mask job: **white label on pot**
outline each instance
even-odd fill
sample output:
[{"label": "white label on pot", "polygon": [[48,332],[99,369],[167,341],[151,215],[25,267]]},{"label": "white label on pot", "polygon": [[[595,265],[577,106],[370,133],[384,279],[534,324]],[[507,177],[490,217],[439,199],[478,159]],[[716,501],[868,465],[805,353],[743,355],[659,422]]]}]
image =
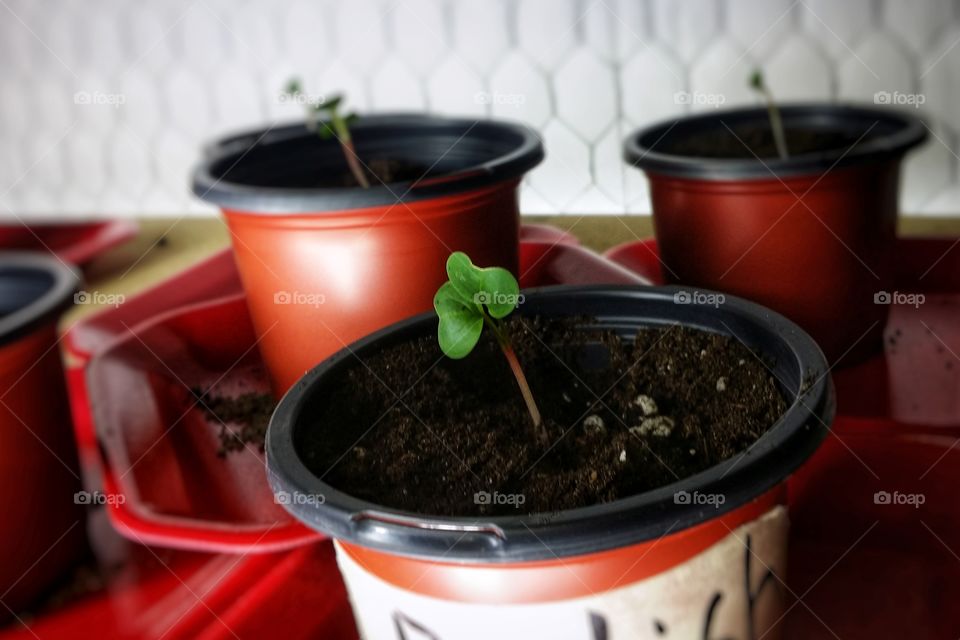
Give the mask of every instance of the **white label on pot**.
[{"label": "white label on pot", "polygon": [[614,640],[649,639],[748,640],[761,637],[772,640],[778,637],[784,608],[786,556],[788,521],[785,508],[780,506],[760,518],[739,527],[707,550],[658,575],[612,590],[584,596],[555,602],[511,605],[462,603],[423,595],[398,588],[370,573],[338,548],[338,563],[346,582],[361,633],[365,640],[494,640],[519,638],[534,640]]}]

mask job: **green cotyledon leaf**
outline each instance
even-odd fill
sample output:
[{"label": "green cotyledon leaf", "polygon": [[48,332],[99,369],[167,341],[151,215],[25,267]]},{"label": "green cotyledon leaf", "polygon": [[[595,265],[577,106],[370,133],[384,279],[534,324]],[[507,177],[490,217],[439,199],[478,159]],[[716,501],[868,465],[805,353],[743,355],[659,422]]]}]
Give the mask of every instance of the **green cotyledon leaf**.
[{"label": "green cotyledon leaf", "polygon": [[446,356],[455,359],[461,359],[470,353],[476,345],[480,337],[483,327],[483,317],[478,308],[466,301],[451,283],[447,282],[442,285],[435,295],[434,302],[434,307],[439,318],[438,333],[438,341],[441,349]]},{"label": "green cotyledon leaf", "polygon": [[467,255],[461,252],[454,252],[447,260],[447,274],[450,282],[463,300],[485,306],[493,318],[502,319],[511,313],[516,306],[519,294],[519,285],[511,273],[505,269],[498,267],[483,268],[475,266]]}]

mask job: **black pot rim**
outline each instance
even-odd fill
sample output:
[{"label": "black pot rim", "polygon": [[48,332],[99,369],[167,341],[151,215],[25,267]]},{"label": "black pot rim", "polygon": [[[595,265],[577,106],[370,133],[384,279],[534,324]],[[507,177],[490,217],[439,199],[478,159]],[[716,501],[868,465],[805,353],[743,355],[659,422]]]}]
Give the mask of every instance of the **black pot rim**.
[{"label": "black pot rim", "polygon": [[889,129],[889,133],[867,138],[851,150],[833,150],[804,154],[787,158],[709,158],[679,155],[657,151],[657,144],[669,136],[724,125],[733,128],[737,125],[756,120],[769,122],[766,107],[754,107],[688,115],[658,122],[633,133],[624,141],[623,152],[626,161],[650,174],[681,178],[715,181],[772,179],[801,175],[817,175],[836,167],[847,167],[899,158],[927,139],[927,128],[917,116],[898,110],[855,105],[813,103],[780,106],[783,125],[805,123],[816,126],[841,126],[859,123],[864,130],[881,125]]},{"label": "black pot rim", "polygon": [[[414,181],[375,184],[368,188],[353,187],[331,188],[275,188],[244,184],[215,177],[212,172],[213,165],[231,158],[238,163],[252,146],[263,147],[297,138],[316,138],[317,134],[306,127],[303,121],[256,129],[225,137],[205,147],[202,160],[192,174],[192,191],[200,198],[224,208],[257,213],[319,213],[407,203],[480,188],[519,178],[527,171],[542,161],[544,153],[540,137],[530,128],[522,124],[495,120],[456,118],[413,113],[364,115],[351,125],[351,133],[357,148],[362,154],[365,140],[387,140],[391,131],[417,132],[422,137],[443,135],[457,137],[454,146],[464,139],[490,140],[499,138],[510,149],[494,157],[482,158],[455,171]],[[332,139],[328,144],[337,145]]]},{"label": "black pot rim", "polygon": [[76,268],[67,265],[54,256],[39,252],[21,251],[2,251],[0,255],[0,281],[17,278],[29,273],[35,274],[42,273],[50,276],[51,282],[47,290],[24,305],[9,313],[0,317],[0,345],[6,345],[32,332],[37,328],[54,320],[56,316],[72,302],[71,297],[80,286],[81,277]]},{"label": "black pot rim", "polygon": [[[266,438],[268,478],[276,494],[323,495],[322,505],[291,502],[283,505],[300,521],[339,540],[395,554],[448,562],[489,563],[546,560],[597,552],[652,540],[709,520],[748,503],[780,484],[812,454],[827,433],[835,411],[835,399],[827,363],[818,346],[798,326],[778,314],[749,301],[726,295],[721,316],[733,324],[763,332],[794,360],[787,365],[797,374],[797,396],[787,411],[744,455],[731,458],[709,469],[655,490],[608,503],[549,514],[480,518],[422,516],[383,507],[353,497],[323,482],[306,467],[296,452],[294,437],[304,400],[329,376],[335,375],[358,354],[375,350],[383,340],[406,338],[436,329],[436,316],[430,312],[398,323],[361,339],[313,368],[284,395],[271,419]],[[677,293],[695,291],[684,287],[600,286],[561,286],[527,290],[523,308],[545,304],[574,304],[571,314],[594,300],[686,307],[675,314],[702,312],[675,303]],[[726,501],[719,507],[676,503],[674,497],[680,491],[724,494]],[[643,324],[679,322],[665,315]],[[680,323],[718,332],[718,328],[689,321]]]}]

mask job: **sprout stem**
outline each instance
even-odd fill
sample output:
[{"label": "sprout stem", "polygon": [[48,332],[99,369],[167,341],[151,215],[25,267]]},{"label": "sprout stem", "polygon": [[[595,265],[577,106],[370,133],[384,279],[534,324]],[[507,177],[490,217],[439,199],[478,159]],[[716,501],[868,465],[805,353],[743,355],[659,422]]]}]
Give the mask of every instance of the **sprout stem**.
[{"label": "sprout stem", "polygon": [[542,418],[518,359],[508,339],[499,326],[484,310],[483,312],[484,321],[494,334],[506,358],[520,389],[533,423],[535,437],[544,446],[549,445],[549,436],[542,422]]},{"label": "sprout stem", "polygon": [[785,133],[779,109],[775,102],[772,94],[764,85],[762,89],[766,102],[775,144],[779,155],[781,159],[787,159],[789,156],[786,144]]},{"label": "sprout stem", "polygon": [[330,113],[331,124],[338,138],[343,149],[348,166],[355,179],[362,188],[369,188],[370,184],[358,159],[349,129],[345,121],[335,109]]}]

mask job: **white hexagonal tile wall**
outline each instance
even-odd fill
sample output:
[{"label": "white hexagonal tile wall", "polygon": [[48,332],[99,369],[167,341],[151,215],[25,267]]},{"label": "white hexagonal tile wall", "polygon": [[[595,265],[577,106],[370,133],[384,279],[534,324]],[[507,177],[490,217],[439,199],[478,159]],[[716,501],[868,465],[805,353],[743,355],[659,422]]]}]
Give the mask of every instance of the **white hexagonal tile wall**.
[{"label": "white hexagonal tile wall", "polygon": [[[588,140],[594,140],[606,130],[614,120],[617,112],[616,97],[616,84],[613,72],[609,65],[601,61],[597,54],[587,49],[583,48],[573,53],[557,71],[554,82],[557,104],[557,114],[569,127]],[[585,100],[584,96],[590,96],[590,100]]]},{"label": "white hexagonal tile wall", "polygon": [[388,14],[392,24],[393,43],[397,54],[421,76],[425,75],[443,59],[448,49],[447,33],[443,13],[443,5],[432,0],[405,0]]},{"label": "white hexagonal tile wall", "polygon": [[591,184],[588,168],[590,161],[590,151],[586,144],[562,122],[553,119],[543,130],[543,145],[549,151],[543,163],[529,174],[529,182],[546,200],[554,205],[558,210],[562,210],[576,198],[584,193]]},{"label": "white hexagonal tile wall", "polygon": [[63,154],[66,165],[66,171],[74,188],[90,196],[97,196],[106,186],[109,180],[102,142],[100,136],[91,132],[80,131],[69,134],[62,144],[62,151],[56,152]]},{"label": "white hexagonal tile wall", "polygon": [[669,52],[653,46],[640,51],[626,62],[620,74],[621,107],[624,114],[633,125],[643,125],[675,115],[682,108],[678,103],[678,95],[686,91],[683,66]]},{"label": "white hexagonal tile wall", "polygon": [[428,99],[430,110],[445,114],[483,117],[488,113],[491,96],[485,87],[480,77],[458,56],[451,56],[439,66],[428,81]]},{"label": "white hexagonal tile wall", "polygon": [[525,0],[516,5],[516,21],[515,25],[518,35],[520,48],[539,64],[548,68],[557,65],[568,51],[576,45],[580,18],[582,14],[578,15],[575,4],[572,0]]},{"label": "white hexagonal tile wall", "polygon": [[719,17],[720,5],[718,0],[686,0],[680,3],[673,0],[653,0],[654,27],[658,39],[662,44],[678,54],[682,59],[689,61],[707,48],[719,29]]},{"label": "white hexagonal tile wall", "polygon": [[748,85],[748,77],[757,64],[741,46],[727,39],[721,39],[696,59],[691,70],[690,90],[687,96],[687,104],[692,111],[702,111],[725,107],[756,103],[756,97]]},{"label": "white hexagonal tile wall", "polygon": [[389,9],[385,10],[380,2],[360,2],[338,3],[336,7],[336,52],[338,59],[350,68],[369,75],[375,72],[378,64],[382,61],[386,42],[385,15]]},{"label": "white hexagonal tile wall", "polygon": [[453,16],[453,45],[458,54],[482,73],[488,74],[506,53],[510,45],[507,26],[509,20],[504,0],[471,0],[466,2],[459,2],[451,5]]},{"label": "white hexagonal tile wall", "polygon": [[909,60],[890,37],[882,34],[871,34],[862,41],[853,54],[840,64],[838,76],[840,98],[873,102],[876,94],[882,92],[912,93],[914,71]]},{"label": "white hexagonal tile wall", "polygon": [[751,55],[760,58],[770,53],[794,27],[794,18],[799,6],[794,0],[764,0],[760,3],[753,0],[726,0],[728,30]]},{"label": "white hexagonal tile wall", "polygon": [[651,32],[650,4],[633,0],[605,0],[604,5],[613,18],[613,35],[611,39],[614,45],[614,53],[618,60],[628,59],[635,52],[645,50],[654,44],[654,38]]},{"label": "white hexagonal tile wall", "polygon": [[543,75],[537,71],[525,56],[515,53],[509,55],[491,76],[488,91],[490,95],[491,111],[494,116],[522,121],[536,128],[544,126],[552,113],[552,107],[549,89]]},{"label": "white hexagonal tile wall", "polygon": [[901,37],[906,44],[916,51],[925,51],[931,42],[944,28],[949,22],[952,12],[953,3],[949,0],[925,0],[921,11],[917,2],[906,2],[888,1],[883,3],[883,16],[886,27],[891,31]]},{"label": "white hexagonal tile wall", "polygon": [[811,35],[833,56],[844,57],[849,54],[858,43],[862,35],[870,29],[869,19],[872,11],[872,0],[845,0],[838,2],[834,0],[806,0],[799,5],[801,20],[805,31]]},{"label": "white hexagonal tile wall", "polygon": [[372,78],[371,94],[373,108],[377,110],[421,110],[425,108],[425,99],[420,80],[407,65],[398,58],[391,58],[385,60]]},{"label": "white hexagonal tile wall", "polygon": [[832,68],[820,49],[809,40],[799,36],[794,36],[787,39],[773,55],[762,65],[765,81],[778,101],[830,101],[832,94]]},{"label": "white hexagonal tile wall", "polygon": [[8,178],[37,160],[41,143],[67,139],[1,201],[22,210],[61,211],[79,216],[94,210],[124,214],[152,212],[197,214],[214,210],[186,195],[188,173],[201,144],[232,129],[303,118],[302,106],[279,101],[279,91],[291,76],[300,76],[311,94],[347,93],[348,110],[423,109],[452,114],[506,118],[529,123],[547,136],[548,165],[524,183],[521,200],[527,212],[648,211],[647,184],[638,171],[626,169],[619,160],[619,139],[635,127],[691,110],[760,102],[746,86],[746,75],[759,62],[779,100],[873,100],[878,91],[904,104],[924,100],[919,110],[949,149],[935,141],[906,165],[904,206],[931,213],[960,212],[960,161],[953,155],[960,143],[960,10],[952,0],[567,0],[295,0],[283,4],[266,0],[170,0],[160,3],[79,3],[69,0],[5,0],[0,19],[0,177]]}]

